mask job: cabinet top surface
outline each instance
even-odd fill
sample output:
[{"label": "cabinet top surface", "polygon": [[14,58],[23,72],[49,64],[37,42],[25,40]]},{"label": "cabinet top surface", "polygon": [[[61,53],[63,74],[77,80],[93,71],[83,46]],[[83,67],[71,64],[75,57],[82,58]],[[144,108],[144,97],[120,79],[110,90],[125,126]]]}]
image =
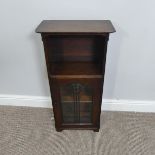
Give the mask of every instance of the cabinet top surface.
[{"label": "cabinet top surface", "polygon": [[115,29],[111,22],[112,21],[106,20],[45,20],[40,23],[40,25],[36,28],[36,32],[39,33],[111,33],[115,32]]}]

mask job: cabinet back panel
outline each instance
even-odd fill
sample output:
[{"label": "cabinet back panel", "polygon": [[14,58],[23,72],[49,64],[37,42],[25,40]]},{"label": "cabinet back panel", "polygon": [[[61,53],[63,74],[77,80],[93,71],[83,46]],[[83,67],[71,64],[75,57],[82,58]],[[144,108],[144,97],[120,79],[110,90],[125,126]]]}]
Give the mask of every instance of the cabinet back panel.
[{"label": "cabinet back panel", "polygon": [[102,43],[104,40],[105,39],[98,36],[76,36],[49,36],[47,40],[48,50],[50,58],[50,61],[62,61],[99,61],[97,62],[102,61],[101,58],[103,58],[103,53],[104,53],[103,49],[104,47]]}]

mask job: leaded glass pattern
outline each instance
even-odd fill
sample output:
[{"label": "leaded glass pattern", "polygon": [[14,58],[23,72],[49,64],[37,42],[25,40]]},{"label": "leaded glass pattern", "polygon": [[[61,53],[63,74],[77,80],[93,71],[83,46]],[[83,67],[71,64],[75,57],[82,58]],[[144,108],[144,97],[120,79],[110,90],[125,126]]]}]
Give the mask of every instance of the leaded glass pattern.
[{"label": "leaded glass pattern", "polygon": [[68,83],[70,84],[63,85],[60,90],[61,94],[61,102],[63,118],[63,123],[91,123],[92,121],[92,106],[93,102],[92,95],[92,89],[90,86],[81,84],[79,83]]}]

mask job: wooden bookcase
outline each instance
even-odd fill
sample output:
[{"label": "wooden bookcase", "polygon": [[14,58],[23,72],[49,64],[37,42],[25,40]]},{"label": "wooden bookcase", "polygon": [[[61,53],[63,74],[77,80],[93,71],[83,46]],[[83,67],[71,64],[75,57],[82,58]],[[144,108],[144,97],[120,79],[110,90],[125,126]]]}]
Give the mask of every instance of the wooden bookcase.
[{"label": "wooden bookcase", "polygon": [[36,32],[41,34],[44,47],[48,75],[53,107],[55,122],[55,126],[57,131],[61,131],[64,129],[91,129],[95,131],[99,131],[100,123],[100,118],[104,77],[106,57],[107,48],[107,44],[109,37],[109,33],[116,32],[111,22],[107,20],[95,21],[97,20],[89,21],[81,21],[77,20],[73,21],[63,21],[45,20],[37,27]]}]

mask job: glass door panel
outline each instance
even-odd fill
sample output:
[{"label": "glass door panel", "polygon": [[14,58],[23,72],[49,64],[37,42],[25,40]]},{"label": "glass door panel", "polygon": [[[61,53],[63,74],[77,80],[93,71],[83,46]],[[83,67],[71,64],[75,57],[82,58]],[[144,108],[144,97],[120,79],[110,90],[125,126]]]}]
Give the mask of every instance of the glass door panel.
[{"label": "glass door panel", "polygon": [[80,104],[80,123],[91,123],[92,121],[92,106],[93,102],[92,97],[92,88],[90,86],[86,85],[82,85],[81,91],[79,92]]},{"label": "glass door panel", "polygon": [[61,103],[62,107],[63,121],[65,123],[74,123],[74,102],[73,89],[71,85],[66,85],[62,87],[61,88]]},{"label": "glass door panel", "polygon": [[92,97],[92,88],[88,87],[90,86],[80,84],[78,83],[69,83],[71,84],[67,84],[61,87],[60,91],[61,93],[61,101],[63,118],[63,122],[66,123],[91,123],[92,121],[92,106],[93,102]]}]

